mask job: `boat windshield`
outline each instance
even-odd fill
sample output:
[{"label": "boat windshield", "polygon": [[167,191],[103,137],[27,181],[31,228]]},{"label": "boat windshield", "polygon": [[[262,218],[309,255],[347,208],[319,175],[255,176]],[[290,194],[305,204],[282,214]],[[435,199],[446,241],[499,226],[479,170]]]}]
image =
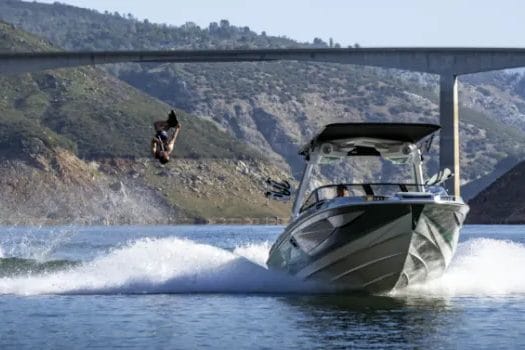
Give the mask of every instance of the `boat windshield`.
[{"label": "boat windshield", "polygon": [[394,164],[390,161],[376,156],[361,156],[357,157],[350,157],[340,158],[332,163],[328,163],[324,162],[313,165],[312,172],[306,181],[306,189],[305,198],[314,190],[326,185],[352,183],[358,184],[373,183],[416,183],[413,173],[413,165],[408,163],[400,164]]},{"label": "boat windshield", "polygon": [[368,184],[334,184],[322,186],[312,191],[312,192],[304,203],[300,211],[303,211],[318,203],[337,198],[351,198],[359,200],[382,200],[399,192],[410,192],[417,191],[418,185],[416,184],[400,183],[370,183]]}]

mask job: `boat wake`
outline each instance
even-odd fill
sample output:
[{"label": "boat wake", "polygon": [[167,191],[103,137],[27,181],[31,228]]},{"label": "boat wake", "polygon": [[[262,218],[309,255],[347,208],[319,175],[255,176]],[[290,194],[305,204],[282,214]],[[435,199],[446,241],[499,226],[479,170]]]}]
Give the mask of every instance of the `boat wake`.
[{"label": "boat wake", "polygon": [[[265,264],[270,247],[269,243],[264,243],[240,246],[230,251],[180,238],[168,238],[150,239],[146,238],[129,243],[89,262],[46,261],[40,262],[0,256],[0,294],[28,295],[45,294],[129,294],[152,293],[313,293],[326,292],[314,285],[299,281],[292,277],[266,268]],[[525,245],[509,241],[489,239],[472,239],[460,244],[455,258],[447,272],[441,279],[393,293],[396,295],[434,296],[493,295],[525,294],[525,275],[521,270],[525,263]]]},{"label": "boat wake", "polygon": [[415,295],[456,296],[496,296],[516,294],[525,295],[525,273],[522,272],[525,265],[525,245],[517,242],[484,238],[476,238],[459,244],[456,254],[447,271],[441,278],[421,285],[416,285],[394,293],[395,294]]},{"label": "boat wake", "polygon": [[[39,294],[116,294],[165,293],[276,293],[312,292],[317,290],[310,284],[299,281],[290,276],[267,269],[264,265],[270,247],[269,243],[237,247],[233,252],[179,238],[163,238],[159,239],[142,239],[113,250],[106,255],[80,265],[57,271],[50,271],[35,275],[28,272],[24,275],[18,274],[0,278],[0,294],[32,295]],[[0,270],[6,259],[0,259]]]}]

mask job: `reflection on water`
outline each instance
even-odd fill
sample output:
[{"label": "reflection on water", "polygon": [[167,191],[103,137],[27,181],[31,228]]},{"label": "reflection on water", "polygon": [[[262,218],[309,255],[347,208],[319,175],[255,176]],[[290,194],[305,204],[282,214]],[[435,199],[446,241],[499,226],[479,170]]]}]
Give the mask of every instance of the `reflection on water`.
[{"label": "reflection on water", "polygon": [[355,295],[349,296],[328,295],[324,296],[313,296],[291,297],[281,298],[282,302],[293,307],[296,311],[302,314],[299,326],[309,330],[305,332],[315,341],[322,343],[329,343],[335,346],[375,346],[383,348],[392,347],[398,347],[402,344],[414,344],[424,339],[429,340],[438,336],[449,324],[457,322],[461,317],[461,313],[451,308],[450,302],[442,298],[397,298],[386,296],[377,296]]},{"label": "reflection on water", "polygon": [[485,348],[496,340],[500,348],[510,347],[515,348],[525,345],[525,341],[520,335],[525,319],[517,310],[525,310],[525,299],[521,296],[491,298],[483,301],[475,297],[464,297],[408,296],[325,295],[311,296],[281,297],[280,302],[300,314],[297,327],[302,327],[312,343],[323,344],[330,344],[335,347],[358,347],[389,348],[396,349],[402,347],[441,348]]}]

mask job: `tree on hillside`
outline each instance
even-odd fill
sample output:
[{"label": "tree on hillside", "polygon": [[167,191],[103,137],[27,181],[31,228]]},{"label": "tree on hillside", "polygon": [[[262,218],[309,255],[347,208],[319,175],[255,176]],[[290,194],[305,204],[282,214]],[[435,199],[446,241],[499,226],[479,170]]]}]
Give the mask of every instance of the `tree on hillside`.
[{"label": "tree on hillside", "polygon": [[313,41],[313,47],[323,48],[328,46],[329,45],[320,38],[316,37]]}]

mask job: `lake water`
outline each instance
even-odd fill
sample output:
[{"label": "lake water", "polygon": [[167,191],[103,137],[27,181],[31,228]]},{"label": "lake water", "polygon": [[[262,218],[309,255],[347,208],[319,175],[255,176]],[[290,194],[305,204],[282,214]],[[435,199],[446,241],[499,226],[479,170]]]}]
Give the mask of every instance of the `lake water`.
[{"label": "lake water", "polygon": [[0,349],[73,348],[161,348],[190,349],[206,347],[271,349],[278,348],[393,348],[525,348],[525,226],[468,226],[464,228],[456,256],[446,274],[439,280],[385,296],[342,295],[323,294],[313,287],[266,269],[264,265],[270,246],[283,228],[274,226],[133,226],[129,227],[66,227],[42,228],[0,227]]}]

